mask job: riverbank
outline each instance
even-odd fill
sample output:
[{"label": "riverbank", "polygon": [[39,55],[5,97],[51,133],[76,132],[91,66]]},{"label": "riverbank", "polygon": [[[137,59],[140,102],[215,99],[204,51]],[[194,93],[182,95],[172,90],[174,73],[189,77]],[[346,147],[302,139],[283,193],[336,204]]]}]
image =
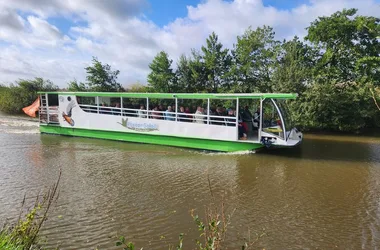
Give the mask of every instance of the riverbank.
[{"label": "riverbank", "polygon": [[41,194],[39,193],[34,197],[27,197],[25,194],[22,201],[19,215],[17,220],[13,219],[14,222],[6,222],[0,230],[0,249],[4,250],[33,249],[40,250],[45,249],[41,246],[42,242],[40,234],[43,225],[47,219],[51,208],[56,203],[58,196],[58,187],[61,176],[61,172],[59,172],[58,179],[51,187]]}]

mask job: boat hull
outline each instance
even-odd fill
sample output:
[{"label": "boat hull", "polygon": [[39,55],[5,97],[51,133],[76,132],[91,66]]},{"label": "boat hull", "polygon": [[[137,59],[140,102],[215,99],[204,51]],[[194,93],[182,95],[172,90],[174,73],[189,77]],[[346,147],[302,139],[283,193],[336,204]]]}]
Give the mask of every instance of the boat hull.
[{"label": "boat hull", "polygon": [[136,133],[113,131],[97,130],[78,128],[72,128],[62,127],[58,125],[46,125],[40,124],[40,133],[63,135],[69,136],[93,138],[131,142],[153,144],[170,146],[199,149],[215,151],[230,152],[254,150],[264,147],[261,143],[257,143],[233,141],[212,140],[208,139],[194,138],[174,136],[168,136],[153,134]]}]

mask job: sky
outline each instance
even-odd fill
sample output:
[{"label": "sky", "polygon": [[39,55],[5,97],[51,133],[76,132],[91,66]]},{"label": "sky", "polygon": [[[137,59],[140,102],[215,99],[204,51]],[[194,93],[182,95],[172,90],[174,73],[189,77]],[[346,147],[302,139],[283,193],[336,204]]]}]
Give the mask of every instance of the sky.
[{"label": "sky", "polygon": [[119,82],[126,87],[137,82],[144,84],[149,73],[149,65],[156,54],[163,50],[168,53],[174,65],[181,54],[189,54],[192,48],[200,49],[210,33],[215,32],[225,47],[232,48],[237,36],[241,35],[250,25],[253,29],[267,24],[275,29],[277,39],[290,39],[296,35],[302,38],[306,35],[306,27],[319,16],[327,16],[344,8],[359,8],[359,15],[368,15],[380,17],[380,0],[106,0],[0,0],[0,83],[7,84],[23,79],[38,77],[49,79],[62,88],[67,87],[67,83],[73,80],[85,81],[86,72],[84,68],[90,65],[93,56],[97,57],[100,62],[110,64],[113,70],[120,69]]}]

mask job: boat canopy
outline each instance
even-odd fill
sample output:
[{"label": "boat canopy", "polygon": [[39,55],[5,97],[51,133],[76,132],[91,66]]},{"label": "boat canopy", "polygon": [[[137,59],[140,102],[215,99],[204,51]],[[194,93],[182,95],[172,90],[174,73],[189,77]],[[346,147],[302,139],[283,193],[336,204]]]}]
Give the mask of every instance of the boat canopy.
[{"label": "boat canopy", "polygon": [[296,99],[299,94],[291,93],[225,93],[221,94],[209,93],[142,93],[120,92],[37,92],[40,94],[47,94],[70,95],[83,96],[94,97],[98,96],[109,97],[116,97],[139,98],[152,98],[173,99],[177,98],[182,99],[238,99],[263,99],[267,98],[280,99]]}]

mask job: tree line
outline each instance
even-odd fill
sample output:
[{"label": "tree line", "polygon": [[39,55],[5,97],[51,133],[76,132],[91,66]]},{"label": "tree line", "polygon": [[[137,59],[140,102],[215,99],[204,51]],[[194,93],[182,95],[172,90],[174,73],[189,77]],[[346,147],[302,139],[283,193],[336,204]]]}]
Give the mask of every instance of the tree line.
[{"label": "tree line", "polygon": [[[380,95],[380,19],[372,16],[357,15],[357,9],[344,9],[329,16],[319,17],[307,27],[307,34],[303,41],[298,36],[290,40],[276,40],[273,28],[265,26],[254,29],[250,27],[241,35],[237,36],[236,42],[230,50],[219,41],[218,35],[214,32],[206,39],[206,43],[198,50],[193,48],[189,53],[178,58],[177,65],[173,66],[173,61],[165,51],[160,51],[149,65],[151,71],[147,78],[147,86],[136,84],[125,90],[117,80],[120,70],[113,71],[110,65],[101,63],[94,56],[91,66],[85,68],[87,74],[86,82],[71,81],[68,85],[68,91],[124,91],[143,92],[232,93],[271,92],[298,93],[299,97],[296,101],[288,101],[292,121],[302,129],[344,131],[355,131],[372,127],[380,127],[380,106],[378,102]],[[59,88],[48,81],[41,78],[29,81],[23,79],[10,87],[0,86],[0,110],[11,112],[20,111],[22,107],[30,104],[36,96],[36,90],[54,90]],[[11,96],[17,96],[9,101]]]},{"label": "tree line", "polygon": [[307,35],[302,42],[297,36],[290,40],[277,41],[272,28],[267,26],[260,27],[254,30],[250,26],[242,35],[238,36],[232,49],[225,48],[218,38],[217,34],[213,33],[207,38],[206,43],[200,50],[191,49],[190,56],[181,55],[174,71],[171,59],[165,51],[158,53],[149,66],[151,71],[148,77],[148,91],[161,92],[201,92],[222,93],[229,92],[236,93],[259,92],[287,92],[298,93],[299,97],[296,101],[288,101],[292,120],[300,127],[304,129],[344,131],[356,131],[364,128],[380,126],[380,110],[377,100],[380,84],[380,19],[375,17],[357,15],[357,9],[345,9],[326,17],[320,17],[307,27]]}]

